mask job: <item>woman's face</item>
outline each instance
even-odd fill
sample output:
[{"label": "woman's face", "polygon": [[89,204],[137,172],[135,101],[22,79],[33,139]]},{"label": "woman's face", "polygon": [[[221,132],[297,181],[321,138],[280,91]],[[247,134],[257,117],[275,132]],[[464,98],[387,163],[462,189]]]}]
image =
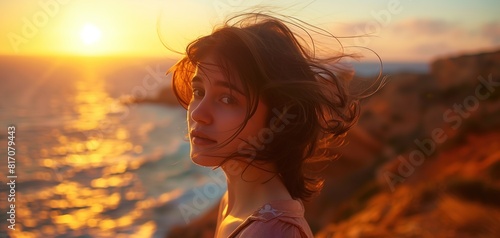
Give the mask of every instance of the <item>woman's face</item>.
[{"label": "woman's face", "polygon": [[188,130],[191,149],[190,154],[194,163],[204,166],[219,166],[227,156],[236,152],[242,153],[242,157],[248,157],[248,150],[250,147],[242,140],[259,143],[257,136],[260,130],[268,126],[266,121],[268,109],[262,101],[259,101],[257,109],[255,113],[248,121],[246,125],[240,133],[228,144],[222,147],[220,145],[227,142],[243,124],[247,111],[247,98],[243,93],[243,89],[239,79],[235,79],[230,82],[211,58],[208,58],[197,67],[191,83],[193,94],[192,98],[188,106],[187,114]]}]

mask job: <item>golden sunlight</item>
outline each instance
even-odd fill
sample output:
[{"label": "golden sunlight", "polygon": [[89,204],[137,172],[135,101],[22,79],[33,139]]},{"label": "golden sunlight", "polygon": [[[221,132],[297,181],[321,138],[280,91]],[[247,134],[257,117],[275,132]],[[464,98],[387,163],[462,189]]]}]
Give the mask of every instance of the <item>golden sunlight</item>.
[{"label": "golden sunlight", "polygon": [[101,33],[100,29],[95,26],[91,24],[86,24],[82,29],[80,33],[80,35],[82,42],[86,45],[90,45],[95,43],[99,41],[101,37]]}]

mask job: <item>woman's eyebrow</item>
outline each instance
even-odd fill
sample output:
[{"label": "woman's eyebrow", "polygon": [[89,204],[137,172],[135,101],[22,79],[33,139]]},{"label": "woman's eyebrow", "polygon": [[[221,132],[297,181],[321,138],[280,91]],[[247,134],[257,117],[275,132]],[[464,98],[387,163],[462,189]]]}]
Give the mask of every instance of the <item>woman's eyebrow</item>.
[{"label": "woman's eyebrow", "polygon": [[[214,86],[227,88],[231,90],[233,90],[242,95],[245,95],[242,90],[241,90],[234,85],[229,83],[229,82],[221,80],[216,80]],[[196,75],[192,78],[191,82],[192,81],[191,83],[202,83],[203,81],[202,77]]]},{"label": "woman's eyebrow", "polygon": [[215,86],[217,86],[227,88],[231,90],[233,90],[242,95],[246,95],[241,91],[243,90],[241,90],[232,84],[228,83],[230,82],[224,81],[219,80],[215,82]]},{"label": "woman's eyebrow", "polygon": [[191,83],[201,83],[203,82],[202,78],[197,75],[196,75],[191,79]]}]

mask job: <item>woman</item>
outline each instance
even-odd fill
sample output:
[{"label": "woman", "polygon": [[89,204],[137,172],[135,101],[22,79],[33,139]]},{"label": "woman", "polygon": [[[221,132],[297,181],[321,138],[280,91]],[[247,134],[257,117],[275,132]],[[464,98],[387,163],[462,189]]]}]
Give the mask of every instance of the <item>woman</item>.
[{"label": "woman", "polygon": [[[242,15],[231,19],[211,34],[191,42],[186,49],[185,57],[168,71],[173,74],[173,89],[181,105],[187,109],[187,118],[191,148],[190,155],[194,163],[202,166],[221,167],[227,177],[228,190],[221,200],[215,237],[314,237],[305,219],[302,201],[309,198],[321,189],[322,181],[309,166],[321,160],[330,160],[335,157],[329,154],[327,149],[340,143],[343,136],[359,117],[358,98],[348,92],[348,76],[333,66],[346,54],[320,58],[315,56],[315,49],[308,49],[306,42],[287,26],[297,27],[307,33],[307,29],[293,21],[289,22],[267,15],[255,13]],[[312,27],[313,31],[319,32],[317,28]]]}]

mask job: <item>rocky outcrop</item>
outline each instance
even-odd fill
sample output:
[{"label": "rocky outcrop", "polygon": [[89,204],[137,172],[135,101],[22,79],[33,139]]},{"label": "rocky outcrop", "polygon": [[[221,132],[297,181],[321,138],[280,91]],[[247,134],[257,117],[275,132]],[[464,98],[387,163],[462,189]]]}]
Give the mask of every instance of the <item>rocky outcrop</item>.
[{"label": "rocky outcrop", "polygon": [[167,87],[162,89],[156,94],[156,96],[151,97],[135,98],[133,97],[123,100],[123,103],[148,103],[165,105],[170,106],[178,106],[180,105],[176,97],[175,96],[171,87]]},{"label": "rocky outcrop", "polygon": [[[332,222],[315,235],[318,237],[454,237],[498,237],[500,233],[500,175],[500,158],[499,145],[500,131],[478,135],[471,135],[464,139],[464,144],[442,153],[434,160],[423,163],[411,177],[405,180],[392,191],[388,189],[381,189],[368,200],[352,209],[360,210],[347,219],[337,222]],[[382,188],[388,188],[387,180],[383,179],[376,186]]]},{"label": "rocky outcrop", "polygon": [[478,54],[462,55],[457,57],[438,59],[431,63],[431,71],[437,82],[439,90],[445,90],[465,85],[472,86],[478,83],[478,76],[486,77],[491,74],[497,79],[500,78],[500,69],[499,65],[500,59],[500,51],[488,52]]},{"label": "rocky outcrop", "polygon": [[500,126],[500,51],[445,59],[440,59],[432,63],[431,75],[399,74],[390,76],[391,80],[387,86],[363,104],[364,111],[358,125],[387,147],[386,152],[378,161],[372,177],[347,199],[343,203],[332,217],[329,224],[316,234],[317,237],[497,237],[500,233],[500,206],[491,199],[500,199],[500,180],[496,173],[500,172],[500,156],[499,152]]}]

